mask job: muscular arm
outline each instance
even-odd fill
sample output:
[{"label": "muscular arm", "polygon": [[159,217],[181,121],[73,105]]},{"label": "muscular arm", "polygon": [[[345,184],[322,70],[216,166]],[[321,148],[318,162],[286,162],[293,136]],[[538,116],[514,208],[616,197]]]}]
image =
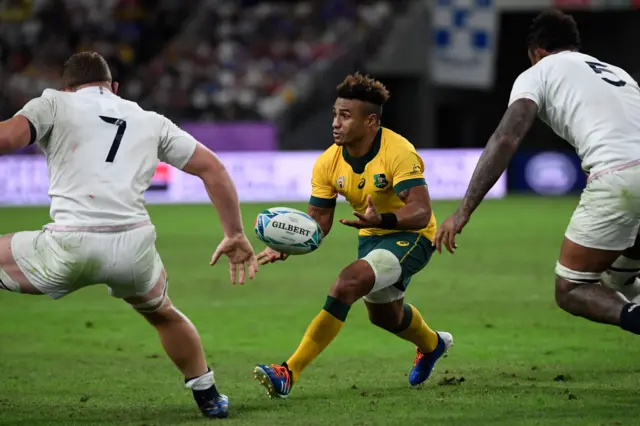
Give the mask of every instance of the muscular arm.
[{"label": "muscular arm", "polygon": [[478,162],[465,195],[458,209],[469,216],[475,210],[506,169],[515,151],[535,120],[537,112],[537,104],[531,100],[522,98],[512,103],[505,113],[500,123],[488,142]]},{"label": "muscular arm", "polygon": [[7,154],[27,146],[32,142],[35,137],[35,129],[32,130],[32,127],[27,119],[23,115],[18,115],[6,121],[0,122],[0,154]]},{"label": "muscular arm", "polygon": [[432,213],[431,202],[427,186],[425,185],[420,185],[401,191],[398,195],[405,204],[405,206],[395,212],[397,219],[397,223],[394,229],[403,230],[419,230],[428,226]]},{"label": "muscular arm", "polygon": [[203,181],[207,192],[218,213],[224,232],[227,237],[243,234],[243,228],[237,192],[234,184],[225,167],[215,154],[201,144],[198,144],[192,156],[183,169],[187,173],[197,176]]},{"label": "muscular arm", "polygon": [[332,227],[334,216],[335,211],[335,207],[325,208],[319,207],[309,204],[308,209],[308,213],[319,225],[323,233],[323,237],[326,237],[330,231]]}]

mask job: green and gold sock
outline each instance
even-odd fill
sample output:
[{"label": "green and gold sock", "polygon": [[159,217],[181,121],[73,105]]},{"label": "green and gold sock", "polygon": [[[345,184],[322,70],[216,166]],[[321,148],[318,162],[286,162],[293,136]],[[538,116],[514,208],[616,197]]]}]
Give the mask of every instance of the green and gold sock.
[{"label": "green and gold sock", "polygon": [[328,296],[322,311],[313,319],[296,351],[286,362],[287,366],[292,373],[292,383],[296,382],[300,374],[331,342],[338,334],[343,326],[351,306],[332,297]]},{"label": "green and gold sock", "polygon": [[438,344],[438,336],[426,323],[423,319],[419,311],[413,306],[405,303],[403,319],[399,328],[393,331],[397,336],[414,344],[419,348],[422,353],[427,354],[434,351]]}]

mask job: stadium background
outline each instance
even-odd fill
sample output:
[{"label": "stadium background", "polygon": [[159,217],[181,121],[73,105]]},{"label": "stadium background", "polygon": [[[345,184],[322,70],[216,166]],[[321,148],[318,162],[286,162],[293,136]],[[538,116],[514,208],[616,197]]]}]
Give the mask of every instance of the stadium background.
[{"label": "stadium background", "polygon": [[[554,4],[572,11],[582,33],[584,50],[639,77],[640,2],[635,0],[392,0],[313,0],[295,1],[215,0],[0,0],[0,119],[6,119],[45,88],[57,88],[60,65],[73,52],[95,49],[108,59],[123,96],[168,116],[221,156],[238,186],[248,233],[256,214],[263,208],[282,203],[303,209],[310,191],[310,169],[318,153],[328,146],[334,88],[348,72],[362,71],[382,80],[392,92],[382,124],[408,137],[422,154],[436,215],[442,221],[463,194],[480,152],[504,111],[513,79],[528,66],[524,42],[527,25],[539,10]],[[221,235],[200,182],[160,164],[147,198],[159,235],[158,245],[172,277],[172,297],[199,327],[223,389],[232,397],[232,415],[242,424],[329,424],[419,424],[632,424],[639,414],[637,348],[629,336],[566,316],[553,305],[553,268],[562,233],[585,179],[574,152],[538,121],[506,173],[461,238],[459,255],[434,258],[424,275],[414,280],[409,296],[436,327],[451,328],[459,342],[422,392],[409,392],[402,374],[410,368],[411,349],[367,325],[361,306],[355,308],[342,335],[314,366],[286,404],[271,404],[249,380],[253,362],[280,362],[294,348],[340,268],[354,251],[355,235],[337,225],[319,252],[261,270],[258,281],[240,289],[228,287],[225,269],[205,269],[207,255]],[[57,302],[0,293],[0,424],[196,424],[193,409],[148,328],[100,289],[89,289]],[[0,156],[0,210],[0,234],[41,227],[47,220],[47,164],[35,146],[15,155]],[[343,203],[337,214],[351,214]]]}]

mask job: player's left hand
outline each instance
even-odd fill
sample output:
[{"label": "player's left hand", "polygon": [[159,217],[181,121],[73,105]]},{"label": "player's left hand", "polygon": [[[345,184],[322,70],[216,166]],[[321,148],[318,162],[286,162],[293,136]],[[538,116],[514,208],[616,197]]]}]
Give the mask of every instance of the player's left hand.
[{"label": "player's left hand", "polygon": [[377,228],[380,224],[382,219],[375,206],[372,198],[369,194],[367,201],[367,208],[364,214],[357,212],[352,213],[359,219],[357,220],[352,220],[340,219],[339,222],[344,225],[352,227],[357,229],[368,228]]},{"label": "player's left hand", "polygon": [[246,270],[248,269],[250,279],[253,279],[258,269],[258,262],[252,246],[244,234],[239,234],[229,237],[225,236],[223,240],[218,246],[212,257],[210,265],[214,266],[223,254],[228,257],[230,266],[230,277],[231,281],[234,285],[238,282],[243,285],[245,281]]},{"label": "player's left hand", "polygon": [[443,242],[448,251],[453,254],[457,246],[455,241],[456,235],[461,233],[465,225],[469,222],[470,216],[466,213],[458,209],[454,214],[447,218],[439,227],[433,243],[439,253],[442,253],[442,246]]}]

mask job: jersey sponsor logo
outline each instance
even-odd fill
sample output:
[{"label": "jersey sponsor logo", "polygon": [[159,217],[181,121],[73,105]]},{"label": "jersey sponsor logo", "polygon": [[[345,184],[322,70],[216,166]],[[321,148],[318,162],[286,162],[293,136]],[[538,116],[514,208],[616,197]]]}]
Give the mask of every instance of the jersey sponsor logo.
[{"label": "jersey sponsor logo", "polygon": [[374,186],[377,188],[381,189],[385,188],[388,184],[388,181],[385,175],[386,174],[374,174]]},{"label": "jersey sponsor logo", "polygon": [[345,185],[345,177],[343,176],[341,176],[337,178],[336,182],[336,186],[340,189],[344,189]]},{"label": "jersey sponsor logo", "polygon": [[281,229],[290,232],[302,235],[308,237],[310,236],[311,232],[311,231],[292,225],[276,221],[272,221],[271,223],[273,227]]},{"label": "jersey sponsor logo", "polygon": [[409,246],[410,243],[407,241],[397,241],[396,244],[401,247],[405,247]]},{"label": "jersey sponsor logo", "polygon": [[364,178],[362,178],[358,184],[357,187],[359,189],[363,189],[366,183],[366,179]]}]

